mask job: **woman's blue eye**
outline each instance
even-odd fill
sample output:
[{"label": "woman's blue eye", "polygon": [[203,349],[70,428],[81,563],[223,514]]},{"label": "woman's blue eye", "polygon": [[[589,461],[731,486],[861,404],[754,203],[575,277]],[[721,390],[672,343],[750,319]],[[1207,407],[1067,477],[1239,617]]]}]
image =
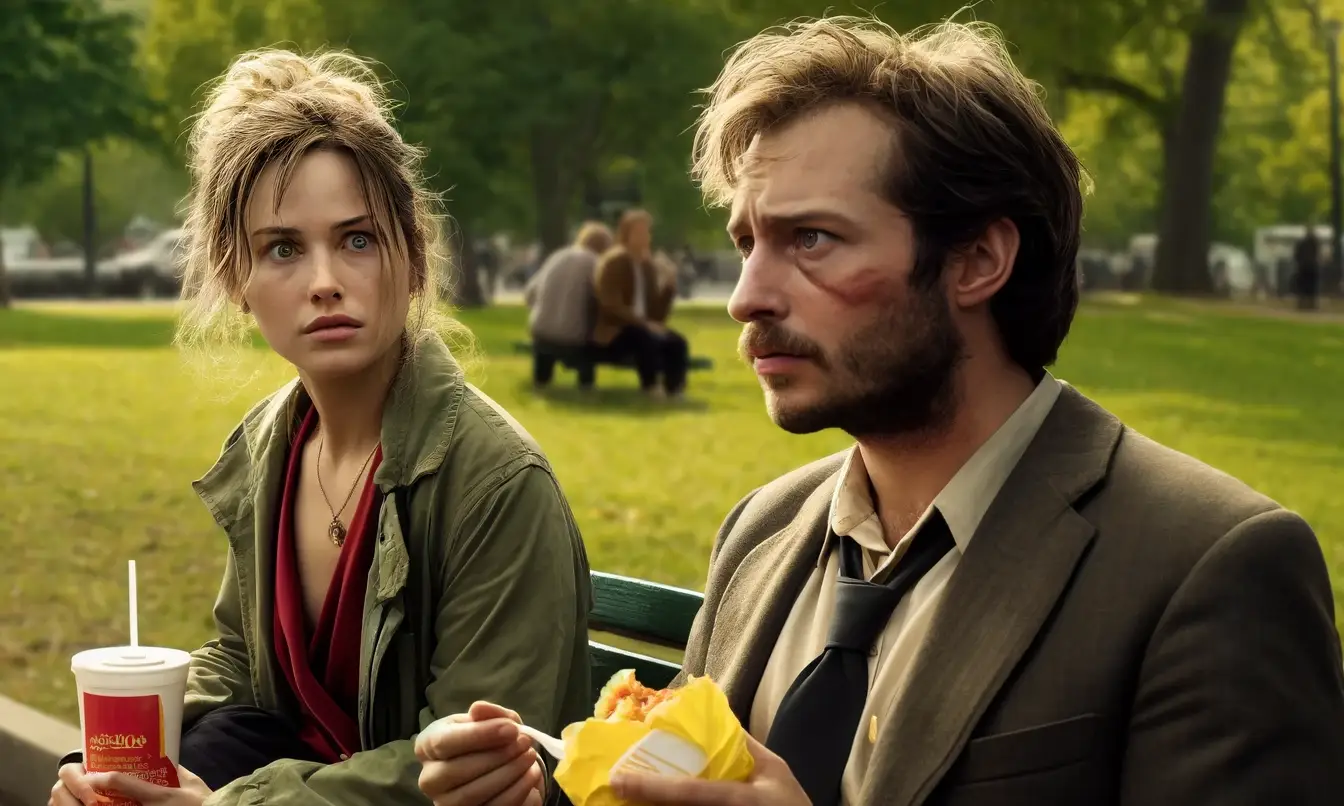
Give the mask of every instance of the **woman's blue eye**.
[{"label": "woman's blue eye", "polygon": [[368,235],[364,233],[353,233],[349,239],[349,247],[357,251],[363,251],[369,249],[373,244],[372,238]]},{"label": "woman's blue eye", "polygon": [[269,248],[269,253],[272,258],[279,260],[290,260],[297,254],[297,250],[293,244],[288,242],[282,241],[274,244]]}]

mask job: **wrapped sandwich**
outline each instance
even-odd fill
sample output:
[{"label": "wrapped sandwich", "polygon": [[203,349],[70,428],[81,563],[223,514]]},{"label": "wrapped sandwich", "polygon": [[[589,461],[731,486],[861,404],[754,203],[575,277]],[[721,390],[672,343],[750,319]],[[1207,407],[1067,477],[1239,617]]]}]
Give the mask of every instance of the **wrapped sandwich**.
[{"label": "wrapped sandwich", "polygon": [[755,765],[746,743],[746,733],[732,711],[722,690],[707,677],[691,678],[680,688],[654,689],[640,683],[631,669],[614,674],[601,691],[592,718],[569,726],[564,730],[565,755],[555,772],[555,779],[575,806],[625,806],[611,791],[609,781],[614,770],[669,775],[685,775],[713,780],[746,780]]}]

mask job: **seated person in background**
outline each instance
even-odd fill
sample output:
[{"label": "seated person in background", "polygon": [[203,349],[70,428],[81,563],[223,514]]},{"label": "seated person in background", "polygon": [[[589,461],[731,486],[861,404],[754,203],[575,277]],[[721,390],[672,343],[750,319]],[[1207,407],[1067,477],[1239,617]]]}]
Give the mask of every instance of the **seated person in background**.
[{"label": "seated person in background", "polygon": [[655,304],[650,312],[650,320],[665,325],[670,316],[679,291],[679,275],[681,270],[677,261],[665,252],[660,250],[654,254],[652,260],[655,270]]},{"label": "seated person in background", "polygon": [[687,340],[665,325],[676,283],[668,287],[661,286],[651,250],[653,217],[645,210],[631,209],[622,214],[616,230],[617,245],[604,254],[598,264],[594,283],[598,306],[597,319],[592,338],[594,343],[618,355],[634,357],[643,391],[652,395],[663,393],[677,397],[685,390],[688,356]]},{"label": "seated person in background", "polygon": [[[555,251],[529,280],[524,291],[524,299],[530,310],[529,325],[533,347],[533,382],[538,387],[547,386],[552,380],[556,358],[546,349],[550,347],[582,347],[588,344],[592,333],[594,310],[593,287],[598,258],[612,246],[613,238],[610,229],[600,222],[589,221],[582,225],[573,244]],[[584,364],[579,371],[579,383],[582,388],[591,388],[594,382],[594,372],[591,364]]]},{"label": "seated person in background", "polygon": [[[345,53],[306,58],[281,50],[241,56],[215,88],[190,137],[191,194],[187,219],[186,312],[178,342],[207,348],[228,335],[247,340],[254,326],[297,377],[252,409],[227,439],[217,462],[193,487],[223,532],[205,551],[227,553],[211,639],[192,654],[184,705],[178,788],[160,787],[121,772],[87,774],[79,753],[65,757],[51,806],[107,804],[94,787],[159,806],[422,804],[413,739],[436,718],[466,711],[479,698],[511,703],[526,723],[553,732],[590,711],[587,645],[588,567],[575,521],[545,456],[519,423],[468,383],[440,333],[461,328],[436,314],[441,218],[419,175],[420,150],[401,139],[384,110],[384,94],[369,66]],[[500,755],[511,769],[514,802],[543,800],[546,774],[529,742],[514,732]]]}]

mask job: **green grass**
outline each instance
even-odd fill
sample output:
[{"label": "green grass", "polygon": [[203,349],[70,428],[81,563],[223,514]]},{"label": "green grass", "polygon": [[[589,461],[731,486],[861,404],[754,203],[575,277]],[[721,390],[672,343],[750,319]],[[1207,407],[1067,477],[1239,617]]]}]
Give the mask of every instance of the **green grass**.
[{"label": "green grass", "polygon": [[[264,350],[245,351],[237,373],[207,382],[167,346],[172,324],[168,307],[41,307],[0,311],[0,625],[0,693],[73,721],[77,716],[67,659],[82,648],[126,640],[124,561],[139,560],[142,641],[191,648],[207,638],[226,545],[188,485],[208,468],[237,418],[254,400],[286,379],[286,368]],[[605,369],[599,374],[600,395],[586,400],[571,393],[572,375],[561,374],[559,390],[540,398],[530,392],[527,359],[509,349],[523,329],[523,314],[513,307],[466,314],[486,356],[473,371],[475,380],[518,418],[547,450],[581,524],[593,567],[699,588],[711,540],[723,515],[748,490],[799,464],[847,445],[843,434],[789,437],[767,421],[754,377],[734,359],[737,328],[720,310],[686,309],[676,319],[698,353],[713,357],[716,369],[694,375],[690,400],[677,407],[645,403],[628,372]],[[1148,300],[1135,304],[1090,302],[1075,326],[1057,373],[1149,435],[1232,473],[1305,515],[1320,535],[1335,583],[1338,612],[1344,607],[1344,325],[1250,316],[1178,302]]]}]

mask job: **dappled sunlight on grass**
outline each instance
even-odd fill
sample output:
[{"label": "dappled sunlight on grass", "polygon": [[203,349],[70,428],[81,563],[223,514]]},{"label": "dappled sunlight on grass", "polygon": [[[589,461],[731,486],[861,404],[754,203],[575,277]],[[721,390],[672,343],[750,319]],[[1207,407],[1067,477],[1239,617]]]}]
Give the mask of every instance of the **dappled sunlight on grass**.
[{"label": "dappled sunlight on grass", "polygon": [[[124,559],[139,560],[142,640],[191,648],[207,638],[227,545],[188,485],[208,468],[243,411],[290,376],[290,369],[265,350],[242,350],[229,357],[229,372],[208,380],[167,346],[173,322],[171,306],[118,307],[65,305],[0,311],[0,378],[0,556],[6,584],[0,588],[0,692],[71,720],[76,716],[68,658],[77,649],[126,640]],[[714,370],[693,373],[687,402],[667,405],[642,398],[631,371],[601,368],[595,395],[578,394],[573,373],[560,371],[554,388],[539,396],[531,390],[529,359],[512,348],[525,334],[522,310],[501,307],[464,313],[484,357],[472,367],[472,378],[521,422],[547,451],[581,525],[593,567],[695,588],[702,586],[709,549],[722,517],[751,489],[794,467],[847,446],[844,434],[789,436],[769,423],[756,381],[736,357],[737,327],[720,308],[682,309],[674,324],[689,335],[694,353],[713,359]],[[1055,374],[1093,396],[1141,432],[1233,474],[1305,515],[1321,537],[1337,588],[1344,584],[1344,326],[1245,315],[1176,301],[1135,298],[1087,303]]]}]

